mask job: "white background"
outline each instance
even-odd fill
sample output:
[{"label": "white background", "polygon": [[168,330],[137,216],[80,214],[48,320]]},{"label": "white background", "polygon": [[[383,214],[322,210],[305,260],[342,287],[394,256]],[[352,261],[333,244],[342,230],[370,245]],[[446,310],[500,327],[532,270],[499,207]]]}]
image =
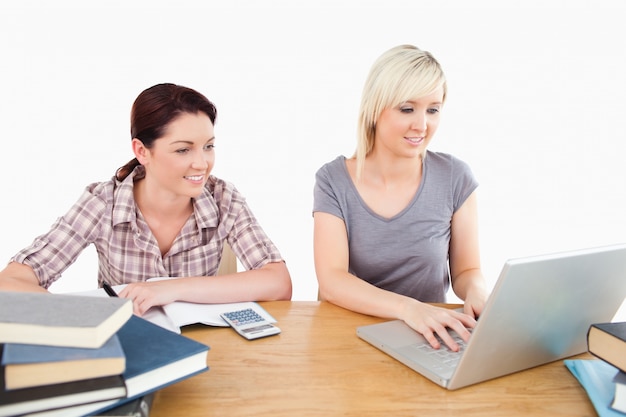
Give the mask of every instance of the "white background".
[{"label": "white background", "polygon": [[[88,183],[107,180],[130,158],[129,113],[133,100],[144,89],[159,82],[172,82],[195,88],[213,100],[218,107],[216,175],[234,183],[243,192],[262,225],[286,258],[294,284],[293,300],[314,300],[318,292],[312,257],[312,191],[316,169],[340,154],[351,156],[355,148],[356,115],[363,83],[373,61],[387,48],[406,42],[430,51],[439,59],[449,80],[449,96],[431,149],[453,153],[470,164],[479,181],[481,248],[485,275],[492,286],[505,259],[626,241],[625,203],[626,39],[626,6],[623,1],[410,1],[182,1],[145,1],[91,2],[71,1],[0,3],[0,116],[1,120],[0,183],[2,214],[0,221],[0,257],[7,259],[42,233],[73,204]],[[90,247],[53,287],[54,291],[94,289],[97,273],[95,251]]]}]

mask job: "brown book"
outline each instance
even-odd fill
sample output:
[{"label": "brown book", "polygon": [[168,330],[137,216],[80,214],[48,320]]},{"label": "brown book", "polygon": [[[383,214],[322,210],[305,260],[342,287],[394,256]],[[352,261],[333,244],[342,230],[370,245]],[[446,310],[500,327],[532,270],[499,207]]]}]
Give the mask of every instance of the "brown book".
[{"label": "brown book", "polygon": [[626,322],[612,322],[608,323],[595,323],[590,326],[587,336],[588,351],[595,356],[614,366],[624,372],[626,372]]}]

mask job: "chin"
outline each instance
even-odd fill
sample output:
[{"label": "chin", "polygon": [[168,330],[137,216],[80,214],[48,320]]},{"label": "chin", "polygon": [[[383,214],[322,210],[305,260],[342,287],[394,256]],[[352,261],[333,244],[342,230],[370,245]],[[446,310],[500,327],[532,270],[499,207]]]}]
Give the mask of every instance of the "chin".
[{"label": "chin", "polygon": [[198,191],[200,192],[188,193],[188,197],[194,199],[198,197],[202,194],[202,191]]},{"label": "chin", "polygon": [[190,198],[196,198],[202,194],[204,190],[204,186],[197,186],[199,187],[194,187],[190,189],[189,188],[185,190],[181,190],[181,194],[186,196]]}]

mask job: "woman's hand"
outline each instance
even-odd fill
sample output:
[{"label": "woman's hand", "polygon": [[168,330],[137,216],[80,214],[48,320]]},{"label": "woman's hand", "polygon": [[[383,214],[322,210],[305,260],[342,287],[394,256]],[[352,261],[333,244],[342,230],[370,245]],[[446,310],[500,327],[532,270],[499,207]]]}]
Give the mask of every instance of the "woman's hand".
[{"label": "woman's hand", "polygon": [[449,349],[456,352],[460,349],[459,345],[453,340],[452,336],[448,333],[448,329],[453,329],[466,343],[469,339],[470,333],[467,328],[472,328],[476,325],[476,321],[472,316],[450,309],[443,308],[423,303],[413,299],[407,299],[401,317],[404,322],[412,328],[424,336],[431,346],[436,349],[440,348],[441,344],[436,335],[440,338]]},{"label": "woman's hand", "polygon": [[467,292],[465,300],[464,309],[464,313],[476,319],[481,315],[485,305],[488,298],[489,293],[483,285],[478,285],[470,288]]},{"label": "woman's hand", "polygon": [[140,316],[144,314],[149,309],[154,306],[161,306],[176,301],[175,284],[174,280],[162,280],[164,281],[144,282],[130,283],[119,293],[119,297],[132,299],[133,303],[134,313]]}]

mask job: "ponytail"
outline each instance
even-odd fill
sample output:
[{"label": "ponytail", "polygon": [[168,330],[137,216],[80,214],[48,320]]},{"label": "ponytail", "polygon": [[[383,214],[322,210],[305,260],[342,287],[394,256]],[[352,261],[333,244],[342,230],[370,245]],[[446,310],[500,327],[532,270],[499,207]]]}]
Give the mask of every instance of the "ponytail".
[{"label": "ponytail", "polygon": [[123,166],[119,168],[116,172],[115,177],[118,181],[122,181],[128,177],[136,167],[140,165],[139,160],[138,162],[137,158],[134,158],[131,160]]}]

